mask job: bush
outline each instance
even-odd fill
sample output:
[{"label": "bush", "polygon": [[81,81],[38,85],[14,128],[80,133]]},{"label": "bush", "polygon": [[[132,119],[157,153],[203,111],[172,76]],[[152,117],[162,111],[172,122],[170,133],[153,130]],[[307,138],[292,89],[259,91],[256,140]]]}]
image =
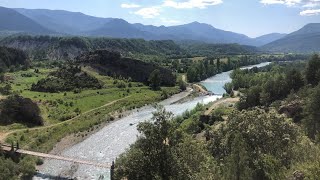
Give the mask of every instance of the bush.
[{"label": "bush", "polygon": [[40,115],[40,110],[36,103],[32,102],[32,100],[28,98],[24,98],[18,95],[13,95],[8,97],[8,98],[1,101],[0,102],[0,107],[1,111],[0,116],[0,122],[1,124],[5,124],[20,123],[30,125],[43,125],[43,120]]},{"label": "bush", "polygon": [[36,165],[38,165],[38,166],[43,164],[44,163],[43,159],[39,158],[37,158]]},{"label": "bush", "polygon": [[0,87],[0,93],[3,95],[8,95],[12,93],[11,90],[12,92],[12,88],[10,84],[5,85],[4,87]]},{"label": "bush", "polygon": [[62,67],[58,70],[50,74],[49,77],[40,80],[37,84],[33,84],[31,88],[32,91],[47,92],[51,92],[72,91],[72,89],[75,93],[79,93],[77,89],[89,88],[96,89],[101,89],[103,85],[100,83],[98,79],[89,75],[85,72],[81,71],[81,68],[76,66],[65,66],[67,67]]}]

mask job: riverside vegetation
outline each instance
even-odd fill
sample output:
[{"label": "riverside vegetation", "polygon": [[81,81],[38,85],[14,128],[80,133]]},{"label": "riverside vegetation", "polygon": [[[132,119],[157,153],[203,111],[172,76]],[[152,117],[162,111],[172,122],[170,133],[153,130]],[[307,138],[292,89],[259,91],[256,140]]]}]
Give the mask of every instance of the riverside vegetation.
[{"label": "riverside vegetation", "polygon": [[131,179],[269,179],[319,179],[320,174],[319,159],[319,110],[319,84],[320,80],[317,74],[320,68],[320,59],[318,55],[314,55],[309,61],[286,62],[274,63],[262,68],[254,68],[250,70],[236,70],[231,74],[232,82],[226,85],[227,92],[233,97],[234,91],[240,91],[240,101],[233,106],[222,106],[214,109],[208,119],[203,117],[203,113],[207,110],[209,106],[198,105],[194,110],[186,112],[180,117],[173,118],[170,113],[160,107],[154,115],[153,121],[139,124],[138,129],[142,134],[136,143],[116,161],[116,179],[126,178]]},{"label": "riverside vegetation", "polygon": [[[180,46],[171,41],[148,41],[140,40],[74,38],[42,37],[19,37],[29,42],[36,41],[49,41],[49,46],[54,46],[58,49],[66,49],[66,52],[50,52],[50,48],[46,46],[42,53],[47,56],[39,55],[41,48],[36,51],[29,49],[26,54],[16,49],[1,47],[1,83],[0,87],[1,97],[0,136],[4,137],[7,143],[18,142],[22,148],[43,152],[49,152],[55,144],[68,135],[72,135],[83,138],[102,125],[112,121],[116,118],[121,116],[121,112],[139,107],[159,101],[186,88],[186,83],[180,76],[187,75],[188,82],[196,82],[221,72],[230,70],[238,67],[267,61],[292,60],[304,59],[306,55],[276,55],[260,54],[239,50],[232,55],[221,54],[217,51],[211,55],[200,51],[194,52]],[[23,155],[20,161],[14,163],[15,167],[21,166],[18,171],[12,171],[10,158],[1,155],[1,161],[10,165],[4,166],[1,171],[6,173],[5,179],[15,178],[20,175],[31,176],[34,172],[35,168],[25,168],[30,171],[24,171],[22,167],[33,167],[36,163],[41,165],[41,160]],[[189,133],[201,132],[204,127],[197,122],[178,120],[184,130]],[[79,54],[67,48],[84,42],[87,46],[83,54]],[[116,47],[124,47],[123,44],[128,44],[127,48],[122,50],[118,53],[110,50],[96,50],[101,47],[106,47],[103,43],[108,44],[109,49],[120,50]],[[205,146],[201,146],[201,151],[205,154],[204,158],[208,158]],[[137,42],[141,48],[127,49]],[[207,160],[213,165],[215,163],[212,158]],[[198,148],[198,142],[194,141],[194,148]],[[53,62],[50,57],[59,57]],[[8,42],[9,38],[4,38],[2,42]],[[89,42],[94,42],[95,46],[91,46]],[[34,107],[31,111],[27,111],[30,107]],[[150,50],[141,50],[142,47]],[[186,119],[191,118],[187,114]],[[234,47],[232,45],[225,48]],[[89,53],[85,51],[93,50]]]}]

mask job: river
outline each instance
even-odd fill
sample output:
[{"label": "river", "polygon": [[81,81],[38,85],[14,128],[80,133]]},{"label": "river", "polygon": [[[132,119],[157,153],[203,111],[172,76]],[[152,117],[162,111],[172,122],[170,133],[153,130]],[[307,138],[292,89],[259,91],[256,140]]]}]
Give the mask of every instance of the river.
[{"label": "river", "polygon": [[[148,120],[152,117],[152,113],[156,110],[151,106],[147,106],[133,112],[129,115],[118,120],[106,126],[83,141],[65,150],[61,153],[62,156],[71,157],[103,163],[109,163],[114,160],[130,146],[130,144],[134,143],[137,139],[138,132],[136,127],[139,122]],[[160,102],[167,110],[172,112],[175,115],[179,115],[187,110],[191,110],[199,103],[207,104],[208,103],[217,100],[225,91],[223,87],[225,83],[231,82],[230,73],[233,71],[228,71],[209,78],[201,82],[208,90],[218,95],[197,97],[188,101],[180,103],[173,103],[187,96],[191,92],[183,92],[175,95],[161,102]],[[72,174],[72,178],[85,179],[109,179],[109,170],[92,166],[86,165],[73,164],[69,162],[65,162],[56,160],[45,160],[39,172],[33,179],[37,180],[40,179],[48,179],[59,176],[64,177]],[[268,65],[270,63],[263,63],[251,66],[243,67],[249,69],[253,67],[260,67]]]}]

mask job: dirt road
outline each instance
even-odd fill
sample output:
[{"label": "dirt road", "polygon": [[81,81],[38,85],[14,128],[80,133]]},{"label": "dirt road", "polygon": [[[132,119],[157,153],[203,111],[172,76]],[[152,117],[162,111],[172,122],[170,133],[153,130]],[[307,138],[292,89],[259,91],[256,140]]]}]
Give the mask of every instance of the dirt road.
[{"label": "dirt road", "polygon": [[47,126],[43,126],[34,128],[27,128],[14,130],[7,132],[0,132],[0,143],[3,142],[5,142],[5,140],[8,136],[9,135],[13,133],[20,132],[26,130],[37,130],[49,128],[64,124],[69,123],[69,122],[74,120],[80,117],[81,116],[85,115],[96,110],[103,108],[107,106],[109,106],[121,100],[123,100],[128,98],[131,96],[129,96],[119,99],[113,101],[101,106],[90,110],[83,113],[68,120],[58,123]]}]

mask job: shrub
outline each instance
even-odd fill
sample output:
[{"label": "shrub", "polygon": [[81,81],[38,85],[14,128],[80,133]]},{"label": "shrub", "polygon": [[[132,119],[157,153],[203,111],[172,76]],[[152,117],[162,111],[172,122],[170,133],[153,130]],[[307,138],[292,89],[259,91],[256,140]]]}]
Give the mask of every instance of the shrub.
[{"label": "shrub", "polygon": [[40,110],[36,103],[32,102],[32,100],[28,98],[24,98],[18,95],[12,95],[7,98],[7,99],[0,101],[0,107],[1,111],[0,116],[0,123],[5,124],[20,123],[30,125],[43,125],[43,121],[40,115]]}]

